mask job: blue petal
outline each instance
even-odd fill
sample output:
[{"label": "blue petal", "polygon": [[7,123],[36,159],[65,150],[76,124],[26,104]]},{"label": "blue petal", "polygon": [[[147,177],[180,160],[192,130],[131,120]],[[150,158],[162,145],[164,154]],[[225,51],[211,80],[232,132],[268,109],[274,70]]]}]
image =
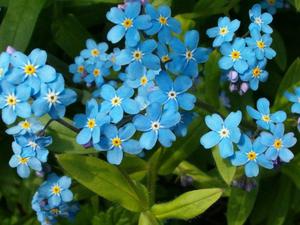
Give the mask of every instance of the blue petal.
[{"label": "blue petal", "polygon": [[257,108],[259,111],[260,112],[265,115],[269,115],[270,111],[269,106],[270,108],[270,104],[269,101],[265,98],[260,98],[257,102]]},{"label": "blue petal", "polygon": [[263,145],[268,146],[272,146],[274,142],[275,139],[272,134],[266,132],[262,132],[260,135],[261,139],[260,137],[260,141]]},{"label": "blue petal", "polygon": [[189,50],[193,50],[197,48],[199,41],[199,32],[195,30],[190,30],[192,31],[188,31],[185,35],[184,39],[185,41],[185,45]]},{"label": "blue petal", "polygon": [[138,28],[136,29],[144,30],[150,28],[152,24],[151,23],[151,17],[147,15],[142,15],[138,16],[135,20],[135,26]]},{"label": "blue petal", "polygon": [[218,133],[214,131],[211,131],[207,133],[201,137],[200,142],[204,147],[204,148],[209,149],[217,145],[220,141],[220,137]]},{"label": "blue petal", "polygon": [[119,133],[119,137],[123,140],[127,140],[131,138],[134,134],[136,131],[135,126],[131,123],[129,123],[127,124],[121,128],[120,127]]},{"label": "blue petal", "polygon": [[253,108],[249,106],[247,106],[246,109],[251,118],[258,120],[256,119],[261,119],[261,113],[260,113],[256,110]]},{"label": "blue petal", "polygon": [[232,59],[228,56],[223,56],[219,61],[219,63],[218,63],[221,69],[227,70],[231,68],[232,68],[233,64],[233,63]]},{"label": "blue petal", "polygon": [[15,122],[16,120],[16,114],[12,107],[5,107],[4,109],[3,107],[2,114],[2,118],[3,122],[7,124],[8,125],[9,125]]},{"label": "blue petal", "polygon": [[242,114],[241,111],[236,111],[238,112],[231,112],[227,117],[224,122],[225,126],[228,128],[233,128],[237,127],[240,123],[242,118]]},{"label": "blue petal", "polygon": [[259,168],[257,164],[253,161],[248,161],[250,162],[246,164],[245,169],[245,173],[247,177],[255,177],[257,176],[259,172]]},{"label": "blue petal", "polygon": [[144,148],[148,150],[152,149],[155,145],[157,141],[158,137],[158,133],[153,131],[151,131],[143,133],[139,141],[140,144],[142,148]]},{"label": "blue petal", "polygon": [[188,93],[184,93],[182,94],[177,97],[178,99],[179,104],[181,108],[188,111],[193,109],[195,105],[196,99],[197,98],[193,95]]},{"label": "blue petal", "polygon": [[164,111],[162,115],[160,120],[161,126],[163,126],[165,128],[169,128],[174,126],[180,122],[181,118],[180,113],[176,112],[178,111],[171,110],[167,110],[165,111]]},{"label": "blue petal", "polygon": [[128,29],[125,36],[126,40],[126,46],[133,47],[137,45],[137,44],[140,40],[140,35],[138,31],[135,27],[132,27]]},{"label": "blue petal", "polygon": [[112,120],[113,123],[117,123],[121,121],[123,117],[124,113],[123,109],[121,108],[123,107],[117,106],[115,107],[113,107],[110,112],[109,115],[112,119]]},{"label": "blue petal", "polygon": [[193,83],[191,79],[189,77],[185,76],[180,76],[176,78],[174,82],[174,90],[177,92],[182,92],[186,91],[190,88],[192,87]]},{"label": "blue petal", "polygon": [[116,25],[110,29],[107,35],[107,39],[113,43],[114,43],[114,44],[119,42],[124,36],[125,35],[125,31],[126,31],[124,27],[120,25]]},{"label": "blue petal", "polygon": [[170,147],[172,144],[172,142],[176,140],[176,137],[171,130],[167,129],[160,129],[158,133],[158,139],[162,146],[166,147]]},{"label": "blue petal", "polygon": [[147,130],[151,129],[151,122],[148,117],[147,117],[143,115],[138,115],[133,118],[133,122],[137,130],[142,131],[149,131]]},{"label": "blue petal", "polygon": [[61,197],[57,195],[53,195],[47,200],[49,201],[49,205],[52,207],[55,207],[60,205],[61,201]]},{"label": "blue petal", "polygon": [[294,137],[294,133],[290,132],[290,133],[285,134],[282,139],[282,140],[284,147],[289,148],[295,145],[297,141],[298,140]]},{"label": "blue petal", "polygon": [[232,165],[237,166],[241,166],[246,164],[248,160],[247,156],[245,152],[236,152],[234,156],[231,159],[231,161]]},{"label": "blue petal", "polygon": [[27,102],[21,102],[17,104],[16,107],[16,112],[19,117],[25,118],[29,118],[31,115],[31,108],[29,103]]},{"label": "blue petal", "polygon": [[138,16],[140,14],[141,8],[141,3],[139,2],[131,2],[133,3],[128,3],[128,4],[125,9],[125,15],[130,18],[134,18]]},{"label": "blue petal", "polygon": [[217,132],[221,130],[223,125],[223,120],[218,114],[214,114],[212,115],[207,115],[205,118],[205,122],[208,127],[212,130]]},{"label": "blue petal", "polygon": [[227,138],[223,138],[219,144],[219,148],[220,154],[222,158],[227,158],[233,155],[234,153],[232,142]]},{"label": "blue petal", "polygon": [[142,147],[141,147],[139,142],[135,140],[129,140],[122,143],[122,144],[124,152],[131,154],[135,154],[134,155],[141,153],[142,149]]},{"label": "blue petal", "polygon": [[28,178],[30,174],[30,170],[28,166],[23,164],[20,164],[17,168],[17,172],[20,177],[24,178]]},{"label": "blue petal", "polygon": [[49,110],[49,106],[46,100],[41,97],[42,98],[39,98],[33,102],[32,107],[33,113],[36,115],[34,116],[40,117],[47,113]]},{"label": "blue petal", "polygon": [[121,162],[123,158],[123,151],[119,148],[113,148],[113,149],[107,152],[107,158],[108,162],[115,165],[119,165]]},{"label": "blue petal", "polygon": [[104,97],[104,99],[109,101],[116,96],[116,94],[115,89],[110,85],[106,84],[101,87],[101,90],[100,94],[103,99]]},{"label": "blue petal", "polygon": [[43,66],[42,68],[38,69],[37,73],[42,82],[50,82],[55,80],[56,78],[56,72],[54,68],[48,65]]},{"label": "blue petal", "polygon": [[270,116],[271,120],[272,121],[276,123],[281,123],[285,121],[287,117],[285,112],[283,111],[279,111],[277,112],[276,112]]},{"label": "blue petal", "polygon": [[91,137],[91,130],[88,128],[83,128],[79,133],[76,138],[77,143],[82,145],[86,144],[90,141]]},{"label": "blue petal", "polygon": [[260,155],[257,157],[257,161],[259,165],[263,167],[268,169],[272,169],[273,167],[273,162],[269,160],[264,156],[266,155]]},{"label": "blue petal", "polygon": [[30,158],[28,162],[28,166],[34,170],[39,171],[43,170],[42,169],[42,166],[40,161],[36,158]]},{"label": "blue petal", "polygon": [[148,106],[147,111],[147,115],[151,121],[157,121],[160,117],[162,113],[161,105],[158,103],[152,103],[152,104]]},{"label": "blue petal", "polygon": [[286,148],[284,148],[279,151],[279,156],[282,161],[287,163],[294,158],[294,154],[288,149]]},{"label": "blue petal", "polygon": [[63,190],[61,193],[61,197],[64,202],[68,202],[72,201],[73,197],[73,193],[69,190]]}]

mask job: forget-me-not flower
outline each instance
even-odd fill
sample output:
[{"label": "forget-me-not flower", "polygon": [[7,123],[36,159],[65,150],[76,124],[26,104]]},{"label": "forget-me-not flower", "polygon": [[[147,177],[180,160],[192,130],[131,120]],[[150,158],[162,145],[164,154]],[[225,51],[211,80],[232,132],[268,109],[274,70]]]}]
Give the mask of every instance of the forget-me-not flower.
[{"label": "forget-me-not flower", "polygon": [[255,4],[249,11],[249,16],[252,22],[249,26],[249,30],[258,29],[256,30],[261,31],[265,33],[270,34],[273,32],[273,29],[268,25],[272,22],[273,18],[271,14],[267,13],[261,13],[261,7],[259,4]]}]

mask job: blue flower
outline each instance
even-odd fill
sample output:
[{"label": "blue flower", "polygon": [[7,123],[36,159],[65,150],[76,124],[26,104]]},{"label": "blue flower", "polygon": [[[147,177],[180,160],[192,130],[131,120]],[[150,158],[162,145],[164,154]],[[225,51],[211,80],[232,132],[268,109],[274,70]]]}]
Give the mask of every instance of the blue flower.
[{"label": "blue flower", "polygon": [[171,17],[171,9],[167,6],[161,6],[156,10],[151,4],[147,4],[145,8],[146,13],[151,17],[152,26],[144,32],[148,35],[153,35],[158,33],[158,40],[163,43],[169,43],[172,37],[172,32],[177,33],[177,34],[181,32],[181,26],[179,22],[175,19]]},{"label": "blue flower", "polygon": [[249,16],[252,22],[249,26],[249,30],[257,29],[259,31],[263,31],[264,33],[271,34],[273,31],[273,29],[268,25],[272,22],[273,18],[271,14],[267,13],[265,13],[261,14],[261,7],[259,4],[255,4],[249,11]]},{"label": "blue flower", "polygon": [[219,146],[220,154],[222,158],[226,158],[231,156],[234,154],[233,143],[237,143],[240,141],[241,133],[238,127],[242,119],[242,115],[240,111],[235,112],[231,112],[224,121],[218,114],[209,115],[205,117],[205,122],[207,126],[212,130],[201,137],[200,142],[204,147],[204,148],[209,149],[217,145]]},{"label": "blue flower", "polygon": [[69,189],[71,185],[71,178],[67,177],[68,176],[59,177],[54,174],[50,174],[46,182],[43,183],[39,190],[39,195],[40,193],[41,197],[46,198],[50,207],[56,207],[60,205],[60,204],[64,202],[68,202],[72,201],[73,197],[73,194]]},{"label": "blue flower", "polygon": [[17,172],[20,177],[24,178],[28,178],[30,175],[30,168],[36,171],[40,171],[42,170],[42,166],[40,160],[38,160],[32,152],[23,151],[21,146],[20,146],[14,142],[13,143],[13,150],[14,154],[11,158],[9,162],[10,167],[15,168],[17,168]]},{"label": "blue flower", "polygon": [[219,61],[219,65],[221,69],[225,70],[229,70],[233,68],[235,70],[239,73],[244,73],[251,65],[255,64],[255,53],[250,48],[246,47],[245,39],[241,38],[236,38],[233,43],[234,44],[227,43],[223,43],[220,49],[221,52],[223,56]]},{"label": "blue flower", "polygon": [[109,69],[106,67],[104,62],[100,61],[99,61],[94,64],[91,64],[87,66],[87,71],[88,75],[83,79],[89,84],[90,84],[95,81],[95,82],[98,88],[99,87],[104,83],[104,77],[108,76],[110,73]]},{"label": "blue flower", "polygon": [[107,55],[106,52],[108,48],[108,47],[107,43],[103,42],[97,44],[94,40],[90,39],[89,38],[86,42],[86,45],[87,49],[82,50],[80,54],[84,59],[90,60],[93,62],[97,62],[95,61],[100,60],[104,61],[107,59]]},{"label": "blue flower", "polygon": [[145,115],[138,115],[134,117],[133,122],[137,130],[144,132],[140,138],[140,144],[142,148],[149,150],[153,148],[158,140],[163,147],[169,147],[173,144],[171,143],[176,140],[176,136],[174,134],[170,129],[180,122],[181,117],[178,111],[172,110],[171,109],[162,111],[161,105],[158,103],[153,103],[147,107]]},{"label": "blue flower", "polygon": [[48,65],[46,65],[47,55],[45,51],[38,49],[34,49],[29,55],[28,57],[22,53],[17,51],[12,54],[11,58],[11,62],[14,67],[11,73],[7,78],[8,81],[14,84],[26,83],[30,88],[31,86],[33,94],[37,94],[40,90],[41,82],[46,83],[51,82],[56,79],[56,72],[54,68]]},{"label": "blue flower", "polygon": [[157,50],[157,54],[159,57],[162,63],[164,64],[165,68],[167,68],[168,70],[169,62],[173,59],[169,58],[171,57],[169,53],[168,49],[166,45],[161,43],[158,43]]},{"label": "blue flower", "polygon": [[173,51],[172,57],[171,55],[172,60],[170,63],[168,68],[173,72],[178,74],[186,75],[192,77],[198,77],[198,64],[203,63],[207,61],[210,50],[206,48],[202,48],[198,47],[199,41],[199,33],[195,30],[191,30],[186,33],[184,39],[184,44],[179,39],[175,38],[170,42],[170,46]]},{"label": "blue flower", "polygon": [[264,0],[260,3],[263,9],[267,9],[268,12],[272,14],[275,14],[278,8],[283,8],[284,5],[283,0]]},{"label": "blue flower", "polygon": [[86,75],[86,63],[83,57],[79,56],[77,57],[75,57],[75,63],[70,65],[69,68],[69,72],[73,74],[73,82],[76,83],[80,83]]},{"label": "blue flower", "polygon": [[128,3],[128,4],[124,11],[116,7],[111,8],[109,12],[106,15],[107,19],[112,22],[116,24],[115,26],[111,28],[107,35],[107,39],[113,43],[118,43],[125,35],[125,41],[126,45],[132,47],[136,45],[140,40],[140,35],[138,30],[143,30],[148,29],[151,25],[151,20],[150,16],[146,15],[139,15],[141,10],[141,5],[138,1],[133,3]]},{"label": "blue flower", "polygon": [[192,123],[193,119],[197,117],[198,115],[196,113],[190,112],[185,112],[181,113],[181,119],[179,123],[174,127],[173,126],[173,130],[176,136],[185,137],[187,134],[188,130],[188,126]]},{"label": "blue flower", "polygon": [[134,79],[142,74],[145,66],[148,69],[155,70],[159,70],[160,68],[160,59],[155,55],[151,53],[156,49],[157,45],[155,41],[151,39],[150,39],[143,42],[139,43],[136,47],[123,49],[117,57],[116,55],[116,63],[120,65],[129,65],[127,69],[128,69],[128,74],[132,80],[133,79]]},{"label": "blue flower", "polygon": [[265,82],[267,79],[269,74],[268,73],[265,69],[266,63],[267,61],[265,60],[261,60],[263,61],[258,61],[256,65],[255,66],[251,66],[245,73],[240,75],[241,80],[246,81],[248,81],[252,90],[257,90],[259,86],[259,82]]},{"label": "blue flower", "polygon": [[164,70],[157,76],[156,76],[155,80],[159,87],[159,90],[154,91],[149,94],[149,98],[150,102],[157,102],[161,104],[164,104],[166,109],[171,108],[177,111],[179,107],[185,110],[192,110],[196,101],[196,97],[193,95],[185,92],[192,86],[192,81],[189,77],[185,76],[178,76],[173,83],[172,80]]},{"label": "blue flower", "polygon": [[291,133],[284,134],[284,125],[281,123],[276,125],[272,125],[270,129],[271,133],[266,132],[262,132],[260,135],[260,139],[262,144],[268,147],[267,151],[266,152],[266,157],[271,160],[276,160],[279,156],[279,159],[283,162],[289,162],[294,156],[294,154],[288,149],[291,147],[295,145],[297,141],[298,140],[294,137],[294,133],[290,132]]},{"label": "blue flower", "polygon": [[257,102],[257,107],[258,111],[251,107],[252,106],[247,106],[246,108],[248,113],[252,118],[256,120],[257,125],[264,129],[270,129],[271,125],[275,123],[281,123],[285,121],[286,119],[286,113],[283,111],[278,111],[272,114],[270,112],[270,105],[269,101],[265,98],[259,98]]},{"label": "blue flower", "polygon": [[250,29],[251,38],[246,38],[246,42],[248,46],[254,50],[256,57],[258,60],[262,60],[266,57],[267,59],[271,59],[275,57],[276,56],[276,52],[269,46],[272,44],[272,39],[270,35],[266,34],[265,33],[262,37],[260,33],[257,29],[252,29],[251,31]]},{"label": "blue flower", "polygon": [[135,134],[136,130],[133,124],[129,123],[122,127],[118,130],[116,126],[110,124],[105,126],[104,129],[103,133],[106,138],[101,140],[100,144],[99,145],[103,150],[107,150],[107,158],[108,162],[112,164],[119,165],[121,162],[123,158],[123,152],[124,152],[135,155],[140,153],[142,151],[142,147],[141,147],[139,142],[136,140],[131,139],[134,134]]},{"label": "blue flower", "polygon": [[297,87],[294,89],[295,93],[296,94],[288,93],[290,92],[285,92],[284,95],[289,101],[295,103],[293,104],[291,109],[292,113],[295,113],[300,114],[300,87]]},{"label": "blue flower", "polygon": [[110,85],[106,84],[102,86],[100,95],[104,100],[101,105],[101,112],[108,113],[109,113],[113,123],[117,123],[121,121],[125,112],[132,115],[136,114],[140,111],[138,103],[135,100],[131,99],[134,93],[133,89],[129,87],[123,86],[116,90]]},{"label": "blue flower", "polygon": [[53,82],[41,85],[41,90],[39,95],[32,105],[32,109],[36,117],[40,117],[48,113],[53,119],[62,118],[65,114],[66,110],[66,106],[67,106],[75,102],[77,95],[73,90],[69,89],[65,89],[64,84],[64,80],[61,74],[58,74],[57,79]]},{"label": "blue flower", "polygon": [[237,145],[240,151],[235,152],[234,156],[231,159],[231,163],[235,166],[245,166],[245,173],[247,177],[256,177],[259,173],[259,166],[261,166],[268,169],[272,169],[273,165],[272,161],[268,160],[265,155],[264,152],[266,151],[267,147],[261,144],[260,139],[260,138],[255,139],[252,144],[252,142],[248,136],[244,134],[244,135],[241,136],[241,140],[240,141]]},{"label": "blue flower", "polygon": [[3,122],[9,125],[15,122],[17,117],[18,116],[22,118],[29,118],[31,115],[31,109],[30,105],[27,101],[29,100],[31,91],[29,87],[28,86],[23,84],[16,87],[6,82],[2,82],[1,86],[2,88],[2,93],[0,96],[0,107],[2,110],[2,118]]},{"label": "blue flower", "polygon": [[114,48],[112,53],[111,53],[107,56],[106,67],[108,68],[112,67],[114,71],[119,71],[121,68],[121,66],[117,64],[116,63],[116,58],[119,53],[120,53],[120,49],[118,48]]},{"label": "blue flower", "polygon": [[31,133],[35,133],[34,134],[42,130],[43,130],[44,126],[42,125],[40,121],[39,121],[35,118],[29,118],[25,120],[20,122],[15,126],[11,127],[6,130],[6,133],[10,135],[23,135]]},{"label": "blue flower", "polygon": [[220,17],[218,21],[218,25],[219,26],[208,29],[206,33],[211,38],[215,38],[213,42],[213,47],[217,47],[221,46],[224,42],[231,42],[233,38],[235,33],[238,29],[240,26],[240,21],[236,19],[232,21],[227,17]]},{"label": "blue flower", "polygon": [[6,76],[9,70],[10,59],[10,55],[8,53],[4,52],[0,54],[0,81],[4,79],[5,79]]},{"label": "blue flower", "polygon": [[74,123],[77,128],[82,129],[79,133],[76,138],[77,143],[83,145],[87,144],[91,141],[94,145],[100,142],[101,131],[101,127],[105,124],[109,123],[110,121],[110,117],[103,113],[99,113],[99,107],[97,101],[94,99],[90,99],[86,104],[86,114],[79,114],[75,115],[74,119]]}]

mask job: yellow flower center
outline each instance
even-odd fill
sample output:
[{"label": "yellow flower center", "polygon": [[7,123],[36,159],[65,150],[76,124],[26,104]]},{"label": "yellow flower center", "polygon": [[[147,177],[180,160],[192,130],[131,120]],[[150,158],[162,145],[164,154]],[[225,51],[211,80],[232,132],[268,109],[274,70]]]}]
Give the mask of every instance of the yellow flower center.
[{"label": "yellow flower center", "polygon": [[187,50],[185,55],[187,60],[191,60],[193,57],[193,52],[189,50]]},{"label": "yellow flower center", "polygon": [[263,22],[261,18],[260,17],[256,17],[255,19],[255,23],[259,25],[261,25]]},{"label": "yellow flower center", "polygon": [[240,51],[234,50],[231,52],[230,58],[231,57],[233,61],[237,60],[241,58]]},{"label": "yellow flower center", "polygon": [[26,120],[21,123],[21,127],[24,129],[29,129],[31,126],[30,122],[29,122]]},{"label": "yellow flower center", "polygon": [[4,69],[0,67],[0,76],[1,78],[4,74]]},{"label": "yellow flower center", "polygon": [[59,210],[58,208],[53,208],[52,210],[51,208],[51,213],[57,215],[58,215],[60,211]]},{"label": "yellow flower center", "polygon": [[229,32],[227,27],[221,27],[219,30],[219,34],[223,36],[224,36]]},{"label": "yellow flower center", "polygon": [[271,120],[269,115],[262,115],[262,119],[263,121],[268,123],[269,121],[270,123],[270,119]]},{"label": "yellow flower center", "polygon": [[119,106],[121,104],[122,100],[120,97],[116,96],[115,97],[111,99],[111,104],[114,106]]},{"label": "yellow flower center", "polygon": [[95,119],[88,119],[87,123],[87,127],[91,129],[93,129],[96,125],[96,123]]},{"label": "yellow flower center", "polygon": [[17,99],[15,95],[11,94],[10,96],[9,94],[6,98],[7,105],[11,106],[15,106],[17,103]]},{"label": "yellow flower center", "polygon": [[36,71],[36,68],[33,66],[35,65],[29,64],[25,66],[24,69],[24,73],[28,76],[34,75]]},{"label": "yellow flower center", "polygon": [[116,137],[112,139],[111,142],[114,147],[120,147],[122,143],[122,140],[118,137]]},{"label": "yellow flower center", "polygon": [[267,1],[270,5],[274,5],[276,2],[276,0],[267,0]]},{"label": "yellow flower center", "polygon": [[147,84],[148,80],[146,76],[145,75],[141,77],[140,80],[141,85],[143,85],[143,86]]},{"label": "yellow flower center", "polygon": [[94,77],[98,77],[99,76],[101,71],[98,69],[94,69],[93,72]]},{"label": "yellow flower center", "polygon": [[141,51],[137,50],[133,52],[133,58],[136,60],[141,60],[142,56],[143,55]]},{"label": "yellow flower center", "polygon": [[23,164],[27,164],[27,163],[29,159],[30,158],[26,158],[20,157],[19,159],[19,163],[25,165]]},{"label": "yellow flower center", "polygon": [[257,43],[257,47],[261,49],[265,48],[265,43],[264,42],[260,40],[260,41],[255,42]]},{"label": "yellow flower center", "polygon": [[260,68],[258,67],[257,67],[253,69],[252,72],[253,77],[258,78],[260,76],[261,72]]},{"label": "yellow flower center", "polygon": [[82,66],[78,66],[77,71],[79,73],[83,73],[84,71],[84,66],[80,65]]},{"label": "yellow flower center", "polygon": [[161,61],[164,63],[168,62],[170,59],[168,55],[163,56],[161,57]]},{"label": "yellow flower center", "polygon": [[97,49],[93,49],[91,50],[91,54],[93,57],[97,57],[100,53],[101,52]]},{"label": "yellow flower center", "polygon": [[252,151],[251,151],[247,153],[247,156],[248,160],[254,160],[258,157],[257,156],[256,152]]},{"label": "yellow flower center", "polygon": [[55,195],[59,195],[61,191],[61,189],[59,185],[54,185],[52,188],[52,193]]},{"label": "yellow flower center", "polygon": [[158,19],[160,24],[163,25],[167,25],[168,19],[167,18],[162,16],[161,14],[159,18],[160,19]]},{"label": "yellow flower center", "polygon": [[133,20],[128,18],[126,18],[122,23],[123,26],[127,29],[133,26]]},{"label": "yellow flower center", "polygon": [[275,149],[276,147],[277,151],[278,149],[279,151],[282,146],[282,140],[280,139],[276,139],[274,142],[273,146],[274,146]]}]

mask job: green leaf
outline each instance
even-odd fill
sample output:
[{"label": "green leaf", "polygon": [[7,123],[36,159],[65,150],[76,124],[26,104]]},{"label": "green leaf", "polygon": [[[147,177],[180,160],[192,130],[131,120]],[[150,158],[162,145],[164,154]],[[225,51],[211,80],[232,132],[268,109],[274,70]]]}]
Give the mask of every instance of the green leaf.
[{"label": "green leaf", "polygon": [[277,54],[275,58],[275,61],[281,70],[283,71],[286,69],[287,63],[287,54],[285,44],[279,32],[275,31],[274,31],[272,35],[273,39],[273,41],[272,46],[274,50],[275,50]]},{"label": "green leaf", "polygon": [[217,168],[219,172],[219,173],[225,182],[230,186],[231,183],[234,177],[236,171],[236,167],[231,165],[230,161],[227,159],[225,159],[221,158],[219,151],[219,148],[215,147],[212,151],[214,160],[215,160]]},{"label": "green leaf", "polygon": [[286,104],[287,101],[285,97],[283,96],[284,92],[296,85],[300,80],[300,75],[299,77],[300,71],[300,58],[297,58],[292,64],[284,76],[281,82],[277,91],[277,92],[274,104],[274,109],[278,109],[282,107]]},{"label": "green leaf", "polygon": [[246,191],[239,188],[232,188],[227,208],[227,219],[228,225],[243,225],[246,221],[252,210],[255,202],[258,190],[257,188],[249,192]]},{"label": "green leaf", "polygon": [[39,15],[46,1],[47,0],[10,0],[8,5],[8,9],[6,14],[2,22],[0,29],[0,49],[1,51],[5,50],[8,45],[12,46],[17,49],[21,51],[25,51],[29,43]]},{"label": "green leaf", "polygon": [[92,36],[80,23],[76,18],[74,15],[68,14],[70,15],[67,15],[62,18],[60,18],[53,22],[52,27],[52,31],[54,36],[54,40],[57,45],[64,50],[66,54],[73,58],[73,57],[77,56],[80,52],[85,46],[86,39],[91,38],[92,38]]},{"label": "green leaf", "polygon": [[300,11],[300,0],[288,0],[296,9],[299,13]]},{"label": "green leaf", "polygon": [[140,215],[139,221],[138,225],[161,225],[161,224],[150,211],[144,211],[146,212],[142,212]]},{"label": "green leaf", "polygon": [[158,204],[154,205],[151,210],[156,217],[161,220],[166,219],[183,219],[185,220],[190,219],[202,213],[206,210],[220,198],[222,194],[222,189],[214,188],[209,189],[203,189],[187,192],[181,195],[174,200],[166,203]]},{"label": "green leaf", "polygon": [[80,183],[92,191],[108,200],[113,201],[118,203],[125,208],[131,211],[138,212],[144,211],[148,209],[148,199],[147,192],[144,186],[139,183],[134,181],[130,179],[128,175],[121,170],[114,166],[104,161],[94,157],[89,157],[70,154],[63,154],[57,156],[59,162],[62,167],[75,179]]},{"label": "green leaf", "polygon": [[93,5],[103,3],[112,4],[123,3],[123,1],[121,0],[65,0],[66,4],[69,6],[81,7]]},{"label": "green leaf", "polygon": [[147,164],[144,160],[134,155],[126,154],[124,158],[120,167],[128,173],[132,179],[137,180],[141,180],[146,176],[147,172],[148,165]]}]

